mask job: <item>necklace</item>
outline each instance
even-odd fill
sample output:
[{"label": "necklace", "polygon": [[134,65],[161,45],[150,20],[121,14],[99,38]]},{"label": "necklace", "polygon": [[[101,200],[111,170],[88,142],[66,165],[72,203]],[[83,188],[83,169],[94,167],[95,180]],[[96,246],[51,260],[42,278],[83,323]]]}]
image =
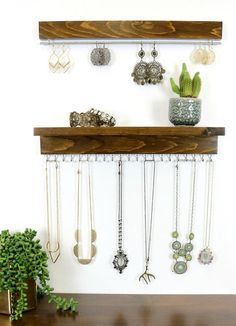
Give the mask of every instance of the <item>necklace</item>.
[{"label": "necklace", "polygon": [[205,211],[205,231],[203,244],[204,248],[200,253],[198,259],[200,263],[205,264],[209,264],[213,261],[213,256],[212,252],[210,248],[211,226],[212,222],[212,213],[213,191],[213,187],[214,167],[214,163],[211,157],[210,160],[206,161],[206,190]]},{"label": "necklace", "polygon": [[[56,263],[60,255],[60,197],[60,169],[58,161],[50,162],[47,158],[46,163],[45,171],[46,181],[46,197],[47,219],[47,237],[46,248],[50,258],[53,263]],[[55,235],[55,246],[53,249],[52,242],[52,238],[51,233],[53,233],[53,217],[55,214],[55,222],[56,226]],[[52,183],[52,178],[51,171],[54,167],[54,175],[55,183],[53,187]],[[56,210],[53,215],[53,208]],[[55,202],[53,207],[53,201]]]},{"label": "necklace", "polygon": [[178,240],[179,236],[178,227],[179,229],[179,161],[177,160],[175,167],[175,229],[172,233],[172,237],[174,240],[172,243],[173,254],[173,258],[175,261],[174,265],[173,270],[176,274],[184,274],[187,270],[187,262],[191,261],[192,259],[191,251],[193,250],[193,246],[192,241],[194,239],[193,226],[194,215],[195,201],[196,175],[196,160],[193,161],[192,168],[192,173],[191,196],[191,206],[189,220],[189,230],[188,237],[189,241],[185,244],[183,244]]},{"label": "necklace", "polygon": [[128,260],[127,256],[124,252],[122,247],[123,239],[123,179],[123,170],[122,161],[118,161],[118,189],[119,187],[118,194],[118,248],[117,253],[114,257],[113,262],[114,268],[118,270],[121,275],[123,271],[127,266],[129,260]]},{"label": "necklace", "polygon": [[74,247],[74,254],[77,258],[79,263],[85,265],[90,263],[95,255],[96,255],[96,247],[94,244],[95,240],[96,242],[97,235],[95,230],[94,227],[93,204],[92,185],[91,168],[90,163],[87,163],[87,175],[88,195],[88,207],[89,221],[88,221],[90,232],[89,236],[90,246],[90,252],[89,257],[85,258],[81,258],[83,246],[82,248],[82,240],[83,238],[82,233],[80,228],[81,226],[80,214],[81,208],[81,200],[80,202],[81,190],[80,192],[81,187],[82,165],[80,167],[80,162],[78,168],[77,173],[77,229],[75,233],[76,242],[77,242],[75,246]]},{"label": "necklace", "polygon": [[146,190],[147,186],[146,177],[146,161],[144,161],[143,166],[143,184],[144,206],[144,219],[145,227],[144,231],[145,235],[144,239],[145,251],[145,270],[143,274],[139,277],[139,281],[144,280],[147,285],[150,281],[151,283],[151,278],[155,279],[155,277],[153,274],[149,273],[150,253],[151,247],[152,234],[153,220],[154,198],[155,190],[155,182],[156,168],[156,164],[154,160],[153,165],[152,177],[151,192],[151,205],[149,223],[149,228],[148,230],[147,205],[147,197]]}]

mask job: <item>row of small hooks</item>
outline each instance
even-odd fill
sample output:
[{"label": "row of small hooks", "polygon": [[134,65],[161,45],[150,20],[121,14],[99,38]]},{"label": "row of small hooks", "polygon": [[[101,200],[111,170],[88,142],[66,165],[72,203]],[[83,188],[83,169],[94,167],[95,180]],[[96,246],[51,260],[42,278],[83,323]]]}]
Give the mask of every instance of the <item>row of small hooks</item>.
[{"label": "row of small hooks", "polygon": [[121,161],[136,162],[149,161],[164,162],[181,161],[190,162],[195,161],[200,162],[211,161],[214,155],[210,154],[74,154],[76,155],[68,154],[62,154],[56,155],[46,155],[46,161],[49,162],[108,162],[116,162]]}]

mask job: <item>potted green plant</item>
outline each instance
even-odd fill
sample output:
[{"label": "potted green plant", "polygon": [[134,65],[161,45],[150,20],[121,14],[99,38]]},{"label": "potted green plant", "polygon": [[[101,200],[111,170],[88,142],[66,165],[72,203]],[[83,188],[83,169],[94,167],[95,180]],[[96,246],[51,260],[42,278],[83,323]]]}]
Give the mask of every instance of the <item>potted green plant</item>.
[{"label": "potted green plant", "polygon": [[188,125],[192,126],[196,124],[200,121],[201,115],[201,99],[198,99],[199,94],[201,89],[201,80],[198,72],[197,71],[192,79],[188,71],[185,62],[182,66],[182,71],[179,78],[179,87],[175,82],[173,78],[170,78],[170,82],[172,89],[180,98],[171,98],[169,101],[169,120],[175,125]]},{"label": "potted green plant", "polygon": [[21,318],[24,311],[35,308],[36,306],[37,292],[43,295],[48,295],[50,303],[54,303],[59,310],[68,310],[75,311],[77,307],[78,302],[72,298],[67,300],[52,293],[53,289],[48,285],[49,277],[47,262],[47,255],[40,244],[40,240],[35,239],[37,232],[27,228],[24,232],[16,232],[12,234],[7,230],[2,231],[0,234],[0,312],[9,314],[12,320],[17,320]]}]

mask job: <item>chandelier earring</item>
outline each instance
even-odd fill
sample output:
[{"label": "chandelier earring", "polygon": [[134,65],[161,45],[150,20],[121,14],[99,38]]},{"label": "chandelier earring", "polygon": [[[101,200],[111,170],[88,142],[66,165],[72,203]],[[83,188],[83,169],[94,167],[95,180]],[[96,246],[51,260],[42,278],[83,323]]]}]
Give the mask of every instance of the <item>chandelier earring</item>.
[{"label": "chandelier earring", "polygon": [[155,47],[155,42],[154,45],[152,52],[151,50],[151,55],[153,59],[153,61],[147,64],[147,82],[154,85],[161,82],[163,79],[163,75],[165,72],[165,70],[160,63],[156,61],[156,57],[158,56],[158,52]]},{"label": "chandelier earring", "polygon": [[140,57],[140,62],[136,64],[131,75],[133,77],[133,81],[139,85],[144,85],[147,81],[147,68],[148,64],[147,63],[143,61],[144,55],[145,57],[145,52],[143,49],[143,47],[141,43],[141,48],[138,53],[139,59]]}]

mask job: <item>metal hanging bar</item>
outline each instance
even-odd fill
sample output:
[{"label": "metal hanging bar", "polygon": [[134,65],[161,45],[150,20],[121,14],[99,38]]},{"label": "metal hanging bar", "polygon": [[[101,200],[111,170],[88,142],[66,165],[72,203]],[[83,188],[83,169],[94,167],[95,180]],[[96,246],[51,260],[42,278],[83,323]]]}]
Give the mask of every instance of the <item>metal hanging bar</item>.
[{"label": "metal hanging bar", "polygon": [[107,45],[116,44],[150,44],[156,43],[158,46],[159,44],[170,45],[221,45],[221,41],[211,39],[207,40],[203,39],[185,39],[179,39],[181,40],[173,39],[165,39],[167,40],[161,39],[103,39],[99,40],[95,39],[55,39],[53,40],[50,39],[46,40],[40,41],[40,45],[79,45],[88,44],[92,45],[96,44],[98,45],[109,44]]},{"label": "metal hanging bar", "polygon": [[46,161],[53,162],[63,162],[67,163],[80,162],[98,162],[105,163],[122,161],[131,162],[156,161],[154,162],[167,162],[165,163],[176,161],[191,162],[195,161],[200,162],[204,162],[212,159],[216,154],[212,155],[213,154],[77,154],[73,155],[67,154],[68,155],[62,154],[64,155],[43,155],[46,157]]}]

